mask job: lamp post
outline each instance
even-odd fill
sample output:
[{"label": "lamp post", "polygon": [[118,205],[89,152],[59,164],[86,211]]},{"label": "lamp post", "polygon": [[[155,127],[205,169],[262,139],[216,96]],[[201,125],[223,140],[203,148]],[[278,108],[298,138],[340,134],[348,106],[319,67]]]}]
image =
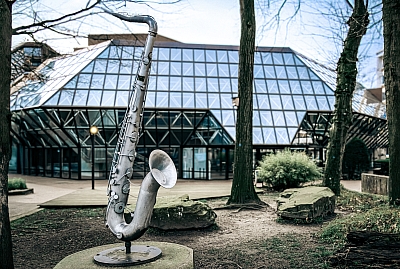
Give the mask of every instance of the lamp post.
[{"label": "lamp post", "polygon": [[95,160],[94,149],[94,138],[96,134],[97,136],[98,131],[98,127],[94,125],[92,125],[89,130],[89,131],[91,135],[91,149],[92,161],[91,165],[92,169],[92,188],[94,191],[94,184],[95,186],[94,179],[94,164]]}]

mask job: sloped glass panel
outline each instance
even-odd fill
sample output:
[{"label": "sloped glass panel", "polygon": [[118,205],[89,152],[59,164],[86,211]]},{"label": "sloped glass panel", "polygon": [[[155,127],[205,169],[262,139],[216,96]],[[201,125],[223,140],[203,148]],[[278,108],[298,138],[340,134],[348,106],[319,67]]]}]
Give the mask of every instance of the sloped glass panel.
[{"label": "sloped glass panel", "polygon": [[286,119],[286,125],[289,126],[295,126],[297,127],[298,125],[297,116],[295,112],[287,111],[284,112]]},{"label": "sloped glass panel", "polygon": [[254,78],[264,78],[264,75],[262,65],[254,65]]},{"label": "sloped glass panel", "polygon": [[168,107],[168,101],[169,93],[167,92],[157,92],[156,105],[156,107]]},{"label": "sloped glass panel", "polygon": [[272,57],[271,53],[267,52],[262,52],[262,59],[264,64],[273,64]]},{"label": "sloped glass panel", "polygon": [[89,95],[88,101],[87,105],[90,106],[99,106],[100,104],[100,100],[102,95],[102,91],[98,90],[90,90]]},{"label": "sloped glass panel", "polygon": [[271,112],[266,110],[260,110],[260,116],[261,124],[265,127],[269,127],[273,126],[272,115],[271,117]]},{"label": "sloped glass panel", "polygon": [[301,84],[303,91],[304,94],[314,94],[312,86],[310,81],[301,81]]},{"label": "sloped glass panel", "polygon": [[196,49],[198,50],[194,50],[194,61],[197,62],[203,62],[205,61],[204,50],[200,50]]},{"label": "sloped glass panel", "polygon": [[238,51],[228,51],[229,58],[229,62],[232,63],[237,63],[239,62],[239,58]]},{"label": "sloped glass panel", "polygon": [[148,91],[155,91],[156,89],[156,83],[157,77],[155,76],[150,76],[149,78]]},{"label": "sloped glass panel", "polygon": [[308,75],[308,72],[306,67],[303,67],[297,66],[297,68],[299,76],[300,79],[304,79],[308,80],[310,79]]},{"label": "sloped glass panel", "polygon": [[114,46],[110,46],[110,51],[109,58],[120,59],[122,58],[122,51],[121,47]]},{"label": "sloped glass panel", "polygon": [[325,94],[325,89],[324,91],[323,85],[321,81],[312,81],[312,84],[314,88],[315,94]]},{"label": "sloped glass panel", "polygon": [[183,75],[186,76],[193,76],[194,74],[193,67],[193,63],[183,63]]},{"label": "sloped glass panel", "polygon": [[171,60],[174,61],[181,61],[182,57],[181,49],[175,48],[171,48]]},{"label": "sloped glass panel", "polygon": [[286,126],[283,112],[281,111],[273,111],[272,113],[273,117],[273,121],[275,126]]},{"label": "sloped glass panel", "polygon": [[95,61],[90,62],[81,72],[82,73],[91,73],[93,72],[94,62]]},{"label": "sloped glass panel", "polygon": [[268,92],[271,93],[279,93],[277,82],[276,80],[266,80],[267,84]]},{"label": "sloped glass panel", "polygon": [[[120,68],[119,72],[122,74],[132,74],[134,73],[133,68],[133,63],[135,62],[128,60],[123,60],[121,61],[120,62]],[[117,68],[113,71],[118,72],[118,70]]]},{"label": "sloped glass panel", "polygon": [[217,77],[218,76],[217,71],[217,65],[215,64],[208,64],[206,65],[207,71],[207,76],[213,76]]},{"label": "sloped glass panel", "polygon": [[52,96],[44,105],[48,106],[57,105],[58,103],[60,92],[58,92]]},{"label": "sloped glass panel", "polygon": [[316,101],[315,96],[304,96],[304,97],[307,107],[308,110],[318,110],[318,107]]},{"label": "sloped glass panel", "polygon": [[293,54],[291,53],[283,53],[283,56],[285,65],[294,65],[295,63],[294,64]]},{"label": "sloped glass panel", "polygon": [[229,79],[221,79],[220,77],[219,81],[220,89],[221,92],[231,92],[231,88],[230,81]]},{"label": "sloped glass panel", "polygon": [[99,59],[104,58],[108,58],[109,53],[110,49],[110,47],[106,48],[97,58],[101,58]]},{"label": "sloped glass panel", "polygon": [[183,93],[183,108],[193,108],[195,107],[194,100],[194,93]]},{"label": "sloped glass panel", "polygon": [[221,107],[220,102],[220,98],[219,94],[208,94],[208,98],[209,108],[219,108]]},{"label": "sloped glass panel", "polygon": [[256,144],[263,144],[263,141],[262,132],[261,128],[259,128],[255,127],[254,129],[253,127],[253,143]]},{"label": "sloped glass panel", "polygon": [[88,93],[90,91],[86,90],[76,90],[76,91],[73,103],[74,106],[85,106],[87,101]]},{"label": "sloped glass panel", "polygon": [[304,64],[295,54],[294,56],[295,64],[298,66],[304,66]]},{"label": "sloped glass panel", "polygon": [[282,109],[282,105],[281,103],[280,96],[278,95],[269,95],[271,105],[271,109]]},{"label": "sloped glass panel", "polygon": [[292,100],[292,96],[290,95],[281,95],[281,97],[283,105],[283,109],[286,110],[293,110],[294,108],[293,102]]},{"label": "sloped glass panel", "polygon": [[257,97],[255,93],[253,93],[253,109],[258,109],[258,106]]},{"label": "sloped glass panel", "polygon": [[319,80],[319,78],[316,74],[315,76],[315,73],[310,70],[309,69],[310,78],[313,80]]},{"label": "sloped glass panel", "polygon": [[229,70],[229,65],[227,64],[218,64],[218,67],[219,77],[230,77]]},{"label": "sloped glass panel", "polygon": [[93,74],[91,83],[91,87],[89,88],[94,89],[102,89],[103,87],[105,76],[106,75],[100,74],[102,75],[94,74]]},{"label": "sloped glass panel", "polygon": [[182,71],[181,73],[181,62],[171,62],[171,69],[170,74],[173,75],[181,75]]},{"label": "sloped glass panel", "polygon": [[228,62],[227,51],[222,50],[218,50],[217,52],[218,62]]},{"label": "sloped glass panel", "polygon": [[280,93],[285,93],[289,94],[291,93],[289,83],[287,80],[278,80],[279,88]]},{"label": "sloped glass panel", "polygon": [[282,54],[280,53],[272,53],[273,57],[274,64],[277,65],[282,65],[284,64]]},{"label": "sloped glass panel", "polygon": [[158,62],[158,75],[169,75],[169,62]]},{"label": "sloped glass panel", "polygon": [[115,91],[104,91],[103,93],[101,105],[104,106],[114,106],[115,95]]},{"label": "sloped glass panel", "polygon": [[107,65],[107,60],[97,59],[95,60],[95,64],[93,72],[96,73],[105,73]]},{"label": "sloped glass panel", "polygon": [[285,68],[284,66],[275,66],[275,67],[277,78],[284,79],[288,78],[287,77],[286,73]]},{"label": "sloped glass panel", "polygon": [[301,112],[297,112],[298,123],[299,122],[300,124],[303,120],[306,113],[305,111]]},{"label": "sloped glass panel", "polygon": [[260,109],[268,109],[270,108],[269,101],[269,96],[267,95],[261,94],[257,94],[255,95],[258,100],[258,105]]},{"label": "sloped glass panel", "polygon": [[219,92],[218,83],[218,79],[216,78],[207,78],[208,93],[209,92]]},{"label": "sloped glass panel", "polygon": [[194,78],[190,77],[183,77],[183,91],[194,91]]},{"label": "sloped glass panel", "polygon": [[306,110],[306,108],[304,98],[302,95],[293,95],[293,99],[296,111],[297,110]]},{"label": "sloped glass panel", "polygon": [[292,142],[297,132],[297,128],[286,128],[288,129],[289,137],[289,141]]},{"label": "sloped glass panel", "polygon": [[234,127],[225,127],[225,129],[228,133],[233,139],[236,139],[236,128]]},{"label": "sloped glass panel", "polygon": [[296,67],[292,66],[286,66],[286,69],[288,76],[289,79],[298,79],[298,77]]},{"label": "sloped glass panel", "polygon": [[236,64],[231,64],[229,65],[230,71],[230,76],[233,77],[238,77],[238,65]]},{"label": "sloped glass panel", "polygon": [[72,104],[72,100],[74,96],[74,90],[62,90],[61,93],[59,104],[60,105],[70,105]]},{"label": "sloped glass panel", "polygon": [[113,90],[117,89],[117,87],[116,83],[118,80],[118,76],[116,75],[106,75],[104,87],[104,89],[115,89]]},{"label": "sloped glass panel", "polygon": [[328,102],[326,96],[316,96],[318,104],[320,110],[330,110],[330,107]]},{"label": "sloped glass panel", "polygon": [[205,64],[203,63],[198,63],[196,62],[194,63],[195,67],[195,75],[198,76],[205,76],[206,72],[205,74]]},{"label": "sloped glass panel", "polygon": [[171,92],[170,95],[170,107],[175,108],[182,108],[182,100],[181,93]]},{"label": "sloped glass panel", "polygon": [[274,128],[262,128],[264,139],[264,143],[267,144],[276,144],[276,139],[275,135]]},{"label": "sloped glass panel", "polygon": [[265,78],[276,78],[275,71],[274,72],[274,67],[272,66],[264,66]]},{"label": "sloped glass panel", "polygon": [[291,90],[293,94],[302,94],[302,91],[300,86],[300,82],[299,81],[295,81],[291,80],[289,81],[291,89]]},{"label": "sloped glass panel", "polygon": [[333,96],[327,96],[327,97],[331,110],[333,110],[335,102],[335,97]]},{"label": "sloped glass panel", "polygon": [[206,79],[204,78],[195,78],[195,88],[196,92],[205,92],[206,90]]},{"label": "sloped glass panel", "polygon": [[[121,61],[119,60],[109,60],[108,63],[108,65],[104,66],[104,68],[107,67],[107,73],[118,73],[120,64]],[[96,66],[98,65],[100,60],[96,60]]]},{"label": "sloped glass panel", "polygon": [[196,108],[208,108],[207,98],[207,94],[200,93],[196,93],[195,97],[196,99]]},{"label": "sloped glass panel", "polygon": [[[253,110],[253,126],[261,126],[259,111],[257,110]],[[254,131],[254,128],[253,129]]]},{"label": "sloped glass panel", "polygon": [[254,54],[254,63],[257,64],[262,64],[262,58],[261,53],[256,51]]},{"label": "sloped glass panel", "polygon": [[237,93],[238,91],[238,80],[236,79],[231,79],[232,91],[232,92]]},{"label": "sloped glass panel", "polygon": [[76,76],[70,80],[64,87],[65,88],[70,88],[75,89],[76,87],[77,82],[78,80],[78,76]]},{"label": "sloped glass panel", "polygon": [[216,62],[216,51],[214,50],[206,50],[206,61],[209,62]]},{"label": "sloped glass panel", "polygon": [[222,125],[233,125],[235,124],[233,111],[231,110],[223,110],[221,111],[222,113]]},{"label": "sloped glass panel", "polygon": [[255,79],[254,82],[254,87],[257,93],[267,93],[266,84],[265,85],[265,80]]},{"label": "sloped glass panel", "polygon": [[230,94],[221,94],[221,107],[224,108],[232,108],[232,95]]},{"label": "sloped glass panel", "polygon": [[131,76],[125,75],[120,75],[119,77],[118,84],[118,88],[116,89],[121,90],[119,89],[123,90],[123,89],[127,90],[131,89]]},{"label": "sloped glass panel", "polygon": [[287,130],[286,128],[275,128],[276,133],[277,137],[277,140],[278,144],[287,144],[291,143],[289,141]]},{"label": "sloped glass panel", "polygon": [[158,60],[170,60],[170,55],[169,57],[170,49],[168,48],[158,48]]},{"label": "sloped glass panel", "polygon": [[193,50],[191,49],[182,49],[183,62],[184,61],[193,61]]},{"label": "sloped glass panel", "polygon": [[90,82],[91,78],[91,75],[89,74],[80,74],[79,77],[77,85],[77,88],[89,89]]},{"label": "sloped glass panel", "polygon": [[170,90],[173,91],[179,91],[183,90],[181,88],[181,77],[172,77],[171,75],[170,80]]},{"label": "sloped glass panel", "polygon": [[168,91],[169,89],[169,77],[163,76],[158,76],[157,79],[157,90],[160,91]]},{"label": "sloped glass panel", "polygon": [[122,58],[125,59],[133,59],[134,51],[134,47],[132,46],[126,46],[122,47]]},{"label": "sloped glass panel", "polygon": [[[154,92],[148,92],[146,97],[146,101],[145,105],[146,109],[148,107],[155,107],[155,105],[156,93]],[[118,94],[117,97],[118,98]],[[118,99],[116,100],[118,101]]]},{"label": "sloped glass panel", "polygon": [[222,123],[221,110],[210,110],[212,114],[218,122],[217,124],[214,119],[213,122],[215,122],[215,126],[212,126],[218,128],[222,127],[220,125],[221,121]]}]

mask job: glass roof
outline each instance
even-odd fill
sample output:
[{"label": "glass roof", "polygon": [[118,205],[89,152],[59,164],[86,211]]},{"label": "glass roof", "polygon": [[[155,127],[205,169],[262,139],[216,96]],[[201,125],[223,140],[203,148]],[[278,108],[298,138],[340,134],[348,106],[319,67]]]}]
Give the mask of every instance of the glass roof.
[{"label": "glass roof", "polygon": [[[11,110],[16,110],[38,106],[45,108],[96,107],[126,108],[143,47],[138,46],[120,45],[113,41],[102,43],[90,48],[78,51],[72,55],[53,59],[40,66],[39,72],[44,79],[27,80],[26,85],[11,97]],[[287,48],[259,48],[255,55],[253,98],[253,144],[290,144],[295,136],[299,126],[307,111],[331,111],[334,107],[334,93],[335,73],[307,58]],[[178,43],[175,48],[169,43],[169,47],[156,46],[153,51],[153,60],[145,106],[149,109],[208,109],[231,137],[235,138],[236,111],[232,104],[232,98],[237,97],[239,56],[237,47],[223,46],[203,46]]]}]

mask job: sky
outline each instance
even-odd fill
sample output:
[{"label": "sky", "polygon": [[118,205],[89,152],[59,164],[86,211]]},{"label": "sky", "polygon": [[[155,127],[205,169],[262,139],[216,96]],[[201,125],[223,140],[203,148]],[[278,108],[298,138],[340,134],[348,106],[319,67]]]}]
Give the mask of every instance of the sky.
[{"label": "sky", "polygon": [[[310,4],[313,0],[304,0],[300,10],[295,17],[289,20],[295,12],[297,0],[288,0],[281,12],[279,28],[274,17],[278,12],[282,0],[255,0],[257,24],[256,46],[289,47],[310,58],[325,64],[335,64],[339,56],[342,45],[341,39],[336,37],[345,34],[346,30],[342,26],[345,19],[324,17],[320,14],[341,11],[346,16],[350,10],[345,7],[345,1],[335,1],[337,6],[331,7],[326,4],[329,0],[320,0],[318,6]],[[144,14],[153,16],[158,24],[159,34],[185,43],[202,44],[233,45],[240,45],[240,9],[238,0],[183,0],[176,4],[151,4],[151,6],[126,2],[122,0],[106,0],[106,5],[115,11],[128,15]],[[108,14],[101,13],[91,15],[65,25],[68,32],[74,35],[100,34],[107,33],[146,33],[148,29],[147,25],[124,22]],[[13,28],[23,25],[34,18],[38,20],[53,18],[78,10],[86,5],[87,1],[79,0],[43,0],[37,1],[31,0],[31,5],[26,7],[14,5],[14,11]],[[381,38],[375,34],[371,39],[375,41],[364,46],[362,59],[368,56],[360,68],[361,78],[368,88],[374,86],[374,80],[372,74],[376,68],[376,53],[383,48]],[[87,38],[67,38],[50,31],[43,31],[34,35],[38,41],[44,41],[58,51],[64,53],[72,52],[74,48],[87,46]],[[31,41],[31,37],[23,35],[13,37],[13,46],[24,41]],[[170,0],[151,0],[151,2],[166,2]],[[100,13],[101,9],[94,9],[92,13]],[[269,7],[264,3],[270,3]]]}]

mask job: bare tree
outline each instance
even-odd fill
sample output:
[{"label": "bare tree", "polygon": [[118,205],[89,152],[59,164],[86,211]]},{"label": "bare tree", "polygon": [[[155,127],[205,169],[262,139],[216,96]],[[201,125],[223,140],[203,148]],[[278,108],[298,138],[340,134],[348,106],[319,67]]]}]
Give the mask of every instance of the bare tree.
[{"label": "bare tree", "polygon": [[390,167],[389,172],[389,200],[391,204],[400,204],[400,166],[398,165],[400,160],[400,150],[399,146],[400,140],[400,121],[399,117],[400,109],[400,38],[399,34],[400,28],[400,19],[399,15],[400,9],[400,2],[391,0],[383,0],[383,15],[384,37],[384,69],[385,85],[387,105],[388,130],[389,134],[389,148],[390,158],[389,163]]},{"label": "bare tree", "polygon": [[256,27],[254,5],[254,0],[240,0],[241,30],[241,34],[239,54],[238,96],[240,101],[237,111],[236,136],[234,162],[234,172],[231,190],[231,195],[227,204],[262,203],[255,191],[253,184],[253,152],[252,129],[252,119],[253,97],[252,99],[254,57],[255,47],[255,37]]},{"label": "bare tree", "polygon": [[341,55],[337,64],[337,75],[335,95],[335,106],[330,133],[330,139],[327,150],[327,159],[325,169],[325,174],[323,180],[323,185],[331,188],[335,195],[340,195],[340,183],[342,166],[342,162],[345,146],[347,139],[347,132],[352,123],[352,96],[356,86],[357,68],[357,56],[362,37],[365,35],[369,21],[369,14],[367,8],[368,0],[364,4],[364,0],[355,0],[355,3],[352,14],[348,21],[349,29],[343,48]]}]

